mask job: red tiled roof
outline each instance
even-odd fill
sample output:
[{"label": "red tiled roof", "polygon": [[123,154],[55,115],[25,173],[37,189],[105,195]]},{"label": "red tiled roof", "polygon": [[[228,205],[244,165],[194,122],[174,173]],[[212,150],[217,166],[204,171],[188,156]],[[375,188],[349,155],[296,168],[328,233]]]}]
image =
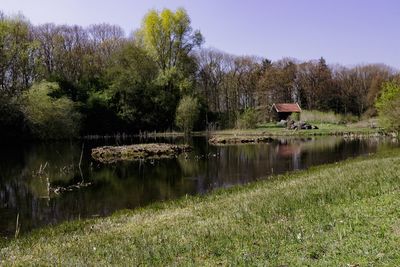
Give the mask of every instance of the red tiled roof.
[{"label": "red tiled roof", "polygon": [[273,106],[277,112],[301,112],[301,110],[300,106],[296,103],[281,103],[277,104],[273,104]]}]

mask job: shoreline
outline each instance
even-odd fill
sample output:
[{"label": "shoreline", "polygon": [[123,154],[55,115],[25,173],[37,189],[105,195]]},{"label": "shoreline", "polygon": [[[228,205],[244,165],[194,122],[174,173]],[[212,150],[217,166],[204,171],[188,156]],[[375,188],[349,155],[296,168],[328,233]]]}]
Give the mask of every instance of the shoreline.
[{"label": "shoreline", "polygon": [[[45,264],[136,264],[160,265],[169,263],[210,265],[219,264],[254,264],[267,262],[273,265],[322,264],[342,265],[349,264],[394,264],[400,262],[400,253],[395,248],[400,240],[400,234],[395,229],[400,228],[398,217],[392,215],[399,212],[400,149],[394,149],[366,157],[362,156],[334,164],[329,164],[276,176],[271,179],[214,191],[204,196],[192,196],[173,201],[162,202],[132,211],[120,211],[109,217],[68,222],[55,226],[36,230],[15,240],[8,241],[0,246],[0,265]],[[364,254],[365,251],[377,251],[377,253]],[[377,259],[378,250],[382,255]]]}]

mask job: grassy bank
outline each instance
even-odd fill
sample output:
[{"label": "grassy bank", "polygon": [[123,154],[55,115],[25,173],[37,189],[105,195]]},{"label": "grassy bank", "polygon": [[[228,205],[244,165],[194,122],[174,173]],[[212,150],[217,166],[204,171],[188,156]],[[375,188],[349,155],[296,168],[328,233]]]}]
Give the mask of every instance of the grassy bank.
[{"label": "grassy bank", "polygon": [[400,175],[400,150],[394,150],[373,156],[354,159],[340,163],[312,168],[308,170],[278,176],[271,180],[258,182],[212,193],[204,197],[189,197],[173,202],[160,203],[140,210],[119,212],[112,217],[66,223],[56,227],[39,230],[21,238],[2,245],[0,252],[0,265],[16,264],[21,265],[33,264],[42,265],[110,265],[208,265],[227,264],[240,265],[337,266],[344,266],[348,264],[400,266],[400,260]]},{"label": "grassy bank", "polygon": [[[275,125],[277,123],[271,123],[259,124],[255,129],[233,129],[219,130],[207,132],[193,132],[191,136],[202,136],[206,135],[219,136],[262,136],[266,137],[293,136],[307,137],[314,136],[347,136],[364,137],[390,134],[378,127],[372,128],[371,125],[376,125],[376,120],[368,120],[355,123],[341,124],[322,122],[312,122],[312,125],[318,126],[318,129],[308,130],[290,130],[284,127]],[[148,137],[173,137],[184,136],[183,132],[149,132],[141,135]]]},{"label": "grassy bank", "polygon": [[280,127],[273,123],[259,125],[256,129],[235,129],[216,131],[211,133],[212,135],[221,136],[226,135],[247,136],[256,135],[269,136],[273,137],[274,136],[325,136],[329,135],[342,136],[373,136],[379,134],[384,134],[383,130],[379,128],[372,128],[368,125],[360,123],[344,125],[344,124],[317,123],[312,125],[316,125],[319,129],[307,130],[289,130],[284,127]]}]

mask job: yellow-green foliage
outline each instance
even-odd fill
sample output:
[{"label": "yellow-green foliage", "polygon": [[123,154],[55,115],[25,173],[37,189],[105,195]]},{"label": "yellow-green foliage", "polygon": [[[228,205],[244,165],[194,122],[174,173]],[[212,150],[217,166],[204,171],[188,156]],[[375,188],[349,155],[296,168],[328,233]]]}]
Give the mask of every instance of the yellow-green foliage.
[{"label": "yellow-green foliage", "polygon": [[377,99],[376,105],[381,123],[381,125],[391,130],[400,131],[400,82],[394,82],[389,82],[384,85],[383,90],[381,96]]},{"label": "yellow-green foliage", "polygon": [[27,91],[23,93],[22,99],[23,105],[22,110],[27,120],[28,126],[35,137],[43,139],[59,139],[71,137],[77,135],[78,131],[80,117],[79,113],[75,110],[74,103],[66,97],[57,98],[50,96],[52,93],[56,93],[59,89],[59,84],[43,81],[35,84]]},{"label": "yellow-green foliage", "polygon": [[353,122],[357,121],[357,117],[352,115],[345,115],[337,114],[331,111],[329,112],[325,112],[314,110],[302,110],[300,117],[301,120],[304,121],[312,123],[324,123],[337,124]]},{"label": "yellow-green foliage", "polygon": [[236,127],[240,129],[247,129],[256,128],[258,121],[259,114],[258,113],[255,109],[249,108],[248,108],[241,114],[240,115],[236,122]]},{"label": "yellow-green foliage", "polygon": [[174,12],[169,9],[164,9],[160,12],[152,10],[147,13],[143,20],[141,29],[137,33],[137,40],[143,44],[159,65],[160,69],[164,71],[175,66],[180,63],[180,60],[187,55],[193,47],[202,43],[203,39],[199,31],[193,31],[190,25],[191,21],[185,9],[179,8]]},{"label": "yellow-green foliage", "polygon": [[190,96],[184,96],[179,103],[176,113],[176,123],[178,127],[182,129],[186,133],[190,133],[193,129],[194,125],[199,117],[200,107],[197,99]]},{"label": "yellow-green foliage", "polygon": [[299,121],[300,119],[300,113],[295,112],[291,114],[289,118],[290,119],[295,121]]}]

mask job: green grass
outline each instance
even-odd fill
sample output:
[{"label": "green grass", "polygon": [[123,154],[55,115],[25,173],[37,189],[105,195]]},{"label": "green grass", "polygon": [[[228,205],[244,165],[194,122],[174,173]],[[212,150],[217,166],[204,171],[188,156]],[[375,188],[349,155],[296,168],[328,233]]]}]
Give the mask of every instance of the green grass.
[{"label": "green grass", "polygon": [[[209,132],[193,132],[192,136],[203,136],[209,134],[214,136],[223,135],[247,135],[276,136],[322,136],[335,135],[339,136],[346,135],[351,135],[370,136],[378,134],[383,134],[386,132],[381,128],[378,127],[374,128],[370,128],[373,123],[376,127],[377,121],[376,119],[369,119],[367,120],[361,121],[354,123],[342,124],[326,122],[310,122],[314,125],[318,126],[319,129],[309,130],[289,130],[284,127],[279,126],[275,123],[268,123],[258,124],[255,129],[232,129],[220,130]],[[161,137],[171,137],[184,136],[184,132],[170,132],[158,133],[147,133],[148,136]]]},{"label": "green grass", "polygon": [[359,264],[363,266],[400,266],[400,260],[400,158],[400,150],[393,150],[372,156],[353,159],[336,164],[322,166],[278,176],[272,179],[214,192],[204,197],[189,197],[176,201],[155,204],[149,207],[134,211],[124,211],[107,218],[72,222],[51,228],[42,229],[2,245],[0,252],[0,265],[163,265],[198,265],[202,266],[227,265],[347,266],[347,264]]},{"label": "green grass", "polygon": [[383,133],[382,129],[378,128],[371,128],[362,124],[348,124],[350,125],[324,123],[314,124],[320,129],[310,130],[289,130],[284,127],[280,127],[273,123],[268,123],[264,124],[260,124],[256,129],[234,129],[217,131],[210,133],[215,136],[222,135],[241,135],[248,136],[252,135],[273,136],[320,136],[335,135],[339,136],[346,135],[351,135],[370,136]]}]

